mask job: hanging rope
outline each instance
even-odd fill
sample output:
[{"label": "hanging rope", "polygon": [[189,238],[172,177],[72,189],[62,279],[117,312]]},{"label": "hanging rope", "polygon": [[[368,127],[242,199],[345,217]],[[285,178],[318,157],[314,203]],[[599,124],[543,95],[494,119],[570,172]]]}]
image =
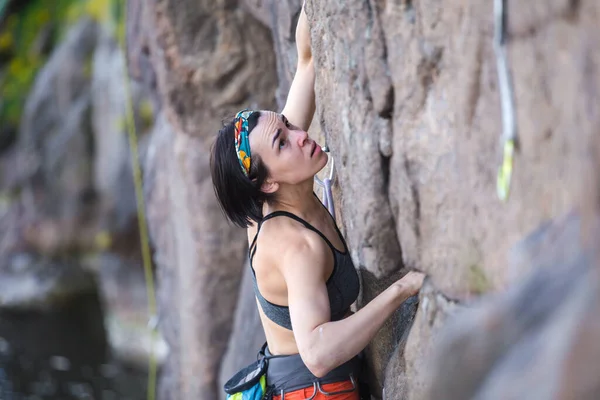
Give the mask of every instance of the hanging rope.
[{"label": "hanging rope", "polygon": [[494,18],[495,22],[494,43],[494,49],[496,57],[499,86],[501,100],[502,118],[503,161],[498,171],[497,180],[497,194],[502,201],[506,201],[509,196],[511,181],[515,149],[517,142],[517,131],[515,115],[514,97],[510,74],[508,66],[506,53],[507,29],[507,13],[506,0],[494,0]]},{"label": "hanging rope", "polygon": [[155,288],[150,251],[149,238],[145,212],[145,203],[143,193],[143,186],[137,141],[137,134],[134,117],[134,111],[129,76],[127,57],[126,25],[128,20],[128,13],[127,0],[124,0],[123,23],[123,32],[118,33],[122,49],[124,64],[124,85],[126,96],[126,122],[128,135],[136,198],[137,215],[144,272],[147,292],[148,310],[149,318],[148,327],[150,331],[150,340],[147,393],[147,400],[155,400],[156,396],[157,362],[155,351],[155,344],[157,340],[157,318]]}]

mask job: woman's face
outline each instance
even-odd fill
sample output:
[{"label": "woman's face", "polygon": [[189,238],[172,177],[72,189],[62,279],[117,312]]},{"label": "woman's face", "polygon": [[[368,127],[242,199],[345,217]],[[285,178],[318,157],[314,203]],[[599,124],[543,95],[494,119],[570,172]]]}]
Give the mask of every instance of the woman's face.
[{"label": "woman's face", "polygon": [[328,157],[317,143],[308,137],[308,133],[290,124],[284,115],[268,111],[261,111],[261,115],[255,128],[250,132],[249,139],[252,154],[258,154],[269,171],[269,180],[279,184],[287,184],[294,185],[310,179],[327,164]]}]

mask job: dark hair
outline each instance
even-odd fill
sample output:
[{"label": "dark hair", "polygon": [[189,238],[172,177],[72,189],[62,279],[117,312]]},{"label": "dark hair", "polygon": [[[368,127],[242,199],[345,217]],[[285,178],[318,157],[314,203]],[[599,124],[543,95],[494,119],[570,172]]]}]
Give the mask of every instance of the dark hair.
[{"label": "dark hair", "polygon": [[[240,227],[247,227],[254,221],[259,223],[262,219],[262,209],[264,202],[272,199],[273,195],[261,191],[261,187],[268,176],[268,170],[256,153],[251,155],[252,160],[248,177],[244,174],[239,163],[235,148],[234,137],[234,120],[225,124],[219,132],[211,151],[210,163],[211,175],[216,196],[221,207],[228,219]],[[260,115],[260,111],[255,111],[248,118],[248,125],[249,133],[256,127]]]}]

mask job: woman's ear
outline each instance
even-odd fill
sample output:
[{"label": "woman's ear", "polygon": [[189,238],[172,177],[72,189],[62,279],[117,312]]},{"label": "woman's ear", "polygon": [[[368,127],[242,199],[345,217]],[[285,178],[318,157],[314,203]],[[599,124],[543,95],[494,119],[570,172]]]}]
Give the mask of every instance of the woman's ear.
[{"label": "woman's ear", "polygon": [[268,178],[268,179],[265,180],[261,186],[261,190],[262,192],[271,194],[277,191],[279,186],[277,182],[275,182]]}]

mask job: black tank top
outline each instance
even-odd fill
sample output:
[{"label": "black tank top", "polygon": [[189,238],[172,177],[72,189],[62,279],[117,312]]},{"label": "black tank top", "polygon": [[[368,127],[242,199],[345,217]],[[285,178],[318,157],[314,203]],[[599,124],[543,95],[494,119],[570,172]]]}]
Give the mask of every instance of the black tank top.
[{"label": "black tank top", "polygon": [[355,302],[358,296],[360,287],[359,278],[354,266],[345,241],[334,221],[335,228],[344,246],[344,252],[338,251],[331,243],[324,234],[303,219],[291,213],[283,211],[276,211],[264,217],[259,224],[256,235],[249,249],[250,255],[250,264],[253,274],[254,291],[264,313],[267,317],[278,325],[288,329],[292,329],[289,311],[289,307],[273,304],[263,297],[258,288],[256,275],[252,262],[257,249],[257,238],[263,223],[269,219],[281,216],[288,217],[303,224],[308,229],[318,234],[326,243],[332,251],[334,259],[334,267],[331,275],[327,280],[326,284],[330,305],[331,321],[342,320],[349,310],[351,304]]}]

